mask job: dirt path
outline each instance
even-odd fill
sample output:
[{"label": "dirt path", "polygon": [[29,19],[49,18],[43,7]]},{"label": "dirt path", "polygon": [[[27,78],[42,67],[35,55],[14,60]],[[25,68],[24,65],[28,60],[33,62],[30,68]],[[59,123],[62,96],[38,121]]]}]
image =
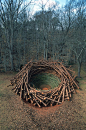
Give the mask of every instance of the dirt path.
[{"label": "dirt path", "polygon": [[6,86],[10,83],[9,80],[15,74],[0,74],[0,130],[86,130],[86,77],[83,78],[85,79],[80,80],[80,88],[81,86],[82,90],[77,90],[77,94],[73,94],[71,101],[65,101],[62,105],[58,106],[58,105],[51,107],[37,108],[31,105],[32,104],[27,104],[20,100],[19,96],[14,94],[12,90],[11,92],[12,87],[7,88]]}]

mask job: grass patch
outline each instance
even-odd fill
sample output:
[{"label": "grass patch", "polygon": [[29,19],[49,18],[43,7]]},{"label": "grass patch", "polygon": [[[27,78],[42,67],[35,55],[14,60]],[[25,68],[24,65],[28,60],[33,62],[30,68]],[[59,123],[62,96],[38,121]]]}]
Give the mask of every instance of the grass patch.
[{"label": "grass patch", "polygon": [[3,93],[0,93],[0,97],[4,96],[3,95]]},{"label": "grass patch", "polygon": [[4,83],[2,82],[4,81],[0,81],[0,84]]},{"label": "grass patch", "polygon": [[36,89],[40,89],[40,86],[43,85],[49,85],[51,88],[52,89],[56,87],[58,87],[58,86],[60,83],[60,79],[56,76],[52,74],[48,73],[42,73],[38,74],[32,77],[31,80],[31,85],[33,86],[34,85]]}]

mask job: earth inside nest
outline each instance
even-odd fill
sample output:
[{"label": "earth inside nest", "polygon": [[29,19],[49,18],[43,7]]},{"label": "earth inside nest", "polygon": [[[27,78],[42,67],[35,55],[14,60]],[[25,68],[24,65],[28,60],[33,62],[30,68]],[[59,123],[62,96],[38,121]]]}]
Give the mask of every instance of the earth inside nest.
[{"label": "earth inside nest", "polygon": [[61,81],[57,76],[56,76],[50,73],[39,73],[41,74],[36,74],[36,75],[31,77],[30,82],[30,86],[31,86],[37,89],[38,90],[47,90],[54,89],[56,86],[57,88]]}]

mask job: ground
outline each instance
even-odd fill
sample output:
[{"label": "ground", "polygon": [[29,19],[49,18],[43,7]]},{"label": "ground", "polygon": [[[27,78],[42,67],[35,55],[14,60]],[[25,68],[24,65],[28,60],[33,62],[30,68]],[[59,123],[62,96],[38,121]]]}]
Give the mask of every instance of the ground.
[{"label": "ground", "polygon": [[[58,106],[59,105],[57,105],[50,107],[45,107],[41,108],[35,107],[22,101],[19,96],[12,92],[14,91],[10,90],[12,89],[12,86],[8,87],[5,86],[9,85],[10,81],[9,80],[17,73],[10,72],[12,73],[0,73],[0,130],[86,130],[86,68],[84,67],[83,66],[81,73],[81,77],[79,80],[79,84],[81,89],[79,91],[77,88],[76,93],[77,94],[73,94],[71,100],[69,101],[64,101],[64,103]],[[72,67],[75,69],[76,71],[76,67]]]}]

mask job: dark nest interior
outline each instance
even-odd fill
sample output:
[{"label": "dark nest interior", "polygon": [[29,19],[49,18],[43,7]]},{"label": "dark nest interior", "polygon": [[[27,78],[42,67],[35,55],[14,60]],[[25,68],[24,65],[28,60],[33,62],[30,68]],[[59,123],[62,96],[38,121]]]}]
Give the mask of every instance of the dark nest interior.
[{"label": "dark nest interior", "polygon": [[79,88],[79,87],[75,79],[76,76],[74,76],[73,71],[68,68],[67,68],[60,62],[46,61],[40,60],[42,61],[37,61],[33,62],[31,61],[26,64],[22,69],[21,71],[16,74],[14,78],[9,81],[11,81],[11,85],[14,86],[12,90],[17,94],[21,97],[20,98],[34,105],[39,107],[48,106],[52,106],[58,104],[60,104],[66,100],[68,100],[71,98],[71,94],[74,93],[75,93],[75,88]]}]

